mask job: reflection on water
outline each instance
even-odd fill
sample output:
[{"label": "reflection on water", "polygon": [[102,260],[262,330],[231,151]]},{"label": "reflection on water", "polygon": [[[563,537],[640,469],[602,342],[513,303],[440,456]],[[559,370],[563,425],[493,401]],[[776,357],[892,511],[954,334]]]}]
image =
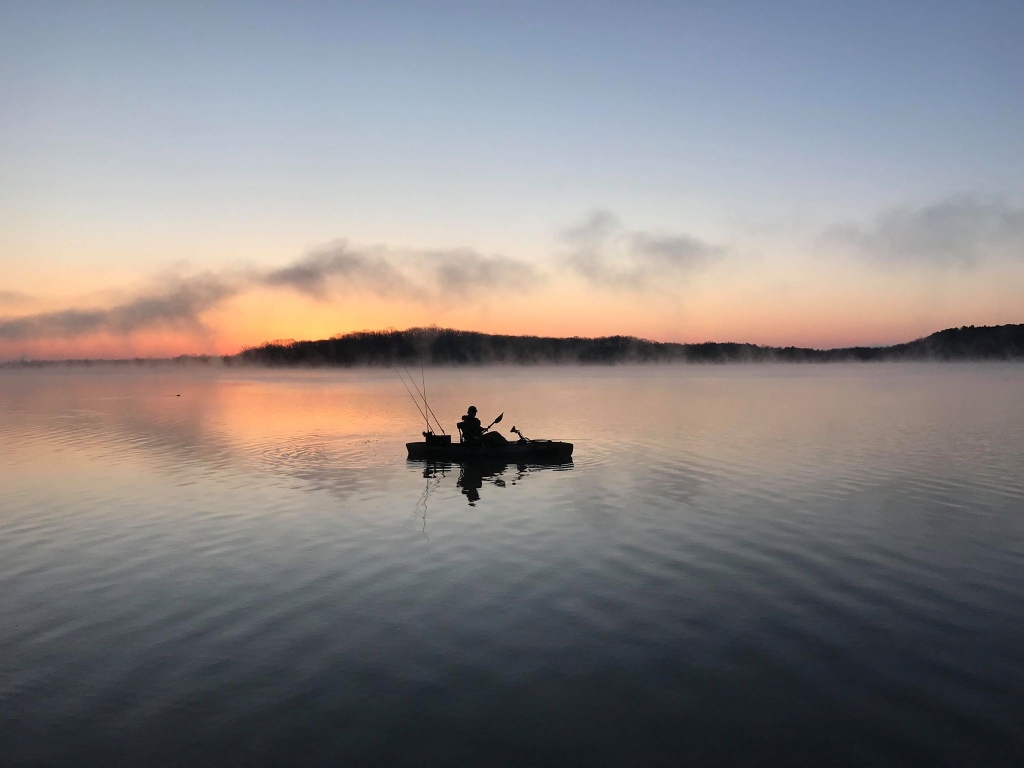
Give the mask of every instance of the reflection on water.
[{"label": "reflection on water", "polygon": [[1024,765],[1020,710],[1024,679],[1024,367],[1012,365],[768,366],[455,370],[430,373],[431,407],[452,425],[470,401],[539,437],[575,442],[573,464],[564,467],[427,465],[406,461],[405,442],[419,436],[418,415],[392,374],[374,371],[266,372],[3,372],[0,376],[0,751],[3,764],[473,764],[478,763],[880,765]]},{"label": "reflection on water", "polygon": [[[456,485],[467,499],[470,505],[474,506],[481,498],[480,491],[485,483],[500,488],[517,485],[528,473],[545,470],[564,471],[572,469],[574,463],[570,460],[544,463],[510,463],[503,461],[478,461],[456,464],[457,476]],[[446,479],[453,469],[453,463],[440,463],[409,460],[409,465],[422,467],[423,477],[429,479]],[[426,488],[432,488],[429,482]]]}]

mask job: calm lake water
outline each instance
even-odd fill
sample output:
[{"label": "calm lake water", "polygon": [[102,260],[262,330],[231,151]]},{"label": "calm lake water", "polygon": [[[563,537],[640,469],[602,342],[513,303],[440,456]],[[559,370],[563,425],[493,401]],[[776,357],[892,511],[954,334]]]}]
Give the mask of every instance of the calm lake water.
[{"label": "calm lake water", "polygon": [[440,468],[407,462],[403,443],[417,438],[423,423],[393,371],[0,371],[0,761],[5,765],[703,764],[840,766],[1024,765],[1024,365],[870,365],[428,370],[428,397],[449,428],[472,402],[486,422],[504,410],[503,429],[575,442],[574,462],[564,467]]}]

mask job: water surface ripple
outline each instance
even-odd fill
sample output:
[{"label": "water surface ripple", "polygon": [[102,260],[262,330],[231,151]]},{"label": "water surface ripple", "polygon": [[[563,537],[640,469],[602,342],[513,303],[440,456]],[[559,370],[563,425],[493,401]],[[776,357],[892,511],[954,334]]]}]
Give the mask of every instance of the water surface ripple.
[{"label": "water surface ripple", "polygon": [[470,401],[532,435],[575,441],[573,463],[560,467],[426,465],[405,460],[404,442],[419,435],[418,415],[398,381],[384,372],[120,371],[8,371],[0,374],[0,761],[9,765],[678,764],[946,766],[1024,765],[1024,366],[925,364],[444,370],[429,373],[433,408],[452,425]]}]

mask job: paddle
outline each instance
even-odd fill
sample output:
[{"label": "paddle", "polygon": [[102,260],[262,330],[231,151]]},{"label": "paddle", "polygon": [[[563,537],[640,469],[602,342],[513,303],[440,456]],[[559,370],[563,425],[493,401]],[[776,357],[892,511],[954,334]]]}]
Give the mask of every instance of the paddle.
[{"label": "paddle", "polygon": [[490,429],[493,425],[498,423],[502,421],[503,416],[503,412],[489,425],[484,430],[485,432]]}]

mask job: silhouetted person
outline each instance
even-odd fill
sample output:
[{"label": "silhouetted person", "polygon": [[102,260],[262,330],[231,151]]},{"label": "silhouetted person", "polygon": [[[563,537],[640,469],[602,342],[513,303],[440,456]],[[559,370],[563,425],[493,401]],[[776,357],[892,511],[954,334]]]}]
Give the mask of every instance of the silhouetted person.
[{"label": "silhouetted person", "polygon": [[477,408],[471,405],[467,410],[467,414],[463,416],[458,426],[465,442],[476,444],[480,444],[484,431],[480,421],[476,416]]}]

